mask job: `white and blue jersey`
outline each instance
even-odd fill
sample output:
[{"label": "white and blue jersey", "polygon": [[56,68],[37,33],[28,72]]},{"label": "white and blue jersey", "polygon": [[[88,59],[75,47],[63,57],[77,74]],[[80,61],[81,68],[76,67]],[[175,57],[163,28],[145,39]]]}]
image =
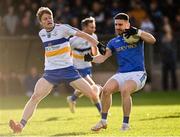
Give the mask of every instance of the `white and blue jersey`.
[{"label": "white and blue jersey", "polygon": [[44,67],[45,72],[43,76],[45,79],[54,84],[57,84],[65,80],[69,81],[70,82],[76,79],[80,78],[80,76],[76,69],[74,68],[73,63],[73,59],[71,55],[71,50],[69,42],[69,37],[75,35],[77,31],[78,30],[68,25],[62,24],[55,24],[55,25],[52,31],[48,32],[44,29],[42,29],[39,33],[39,35],[43,43],[43,46],[45,50],[45,69]]},{"label": "white and blue jersey", "polygon": [[121,36],[117,36],[109,41],[107,46],[112,52],[112,54],[115,53],[117,62],[118,64],[118,72],[122,73],[136,71],[145,71],[144,58],[144,43],[141,39],[138,43],[133,44],[129,44],[125,42],[123,37]]},{"label": "white and blue jersey", "polygon": [[[93,74],[92,73],[92,69],[91,71],[92,65],[92,63],[90,62],[85,62],[84,59],[84,55],[88,53],[91,53],[91,43],[90,43],[86,40],[76,36],[75,36],[71,38],[70,39],[70,45],[72,49],[73,63],[74,66],[78,71],[82,77],[87,77],[85,76]],[[97,40],[97,38],[96,34],[93,33],[91,36]]]}]

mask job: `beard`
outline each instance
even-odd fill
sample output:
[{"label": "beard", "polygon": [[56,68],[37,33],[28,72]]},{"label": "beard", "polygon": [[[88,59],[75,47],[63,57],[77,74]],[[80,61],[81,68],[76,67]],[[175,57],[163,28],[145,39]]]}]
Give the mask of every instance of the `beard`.
[{"label": "beard", "polygon": [[116,29],[115,33],[116,31],[116,35],[120,35],[121,36],[122,35],[124,31],[122,31],[118,30],[118,32]]}]

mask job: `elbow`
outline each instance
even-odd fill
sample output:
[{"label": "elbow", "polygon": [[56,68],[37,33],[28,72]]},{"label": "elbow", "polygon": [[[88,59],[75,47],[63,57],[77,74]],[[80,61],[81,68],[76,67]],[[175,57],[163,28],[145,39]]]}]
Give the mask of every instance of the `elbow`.
[{"label": "elbow", "polygon": [[156,40],[153,36],[153,44],[157,43],[156,42]]},{"label": "elbow", "polygon": [[149,38],[149,41],[147,41],[148,44],[153,45],[155,44],[156,40],[153,36],[150,40]]},{"label": "elbow", "polygon": [[154,45],[156,41],[157,40],[153,37],[151,41],[151,44]]}]

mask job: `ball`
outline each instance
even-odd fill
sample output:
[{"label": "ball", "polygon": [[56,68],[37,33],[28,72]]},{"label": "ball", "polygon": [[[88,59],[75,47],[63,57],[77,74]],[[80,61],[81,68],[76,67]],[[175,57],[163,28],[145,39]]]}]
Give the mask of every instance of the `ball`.
[{"label": "ball", "polygon": [[123,33],[123,37],[126,43],[131,44],[137,43],[140,39],[140,37],[136,34],[137,35],[132,35],[128,38],[125,37]]}]

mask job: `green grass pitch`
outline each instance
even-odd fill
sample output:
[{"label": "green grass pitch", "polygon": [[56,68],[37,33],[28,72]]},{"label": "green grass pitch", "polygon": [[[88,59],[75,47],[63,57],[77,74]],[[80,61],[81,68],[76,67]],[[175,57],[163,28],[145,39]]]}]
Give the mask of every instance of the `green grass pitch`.
[{"label": "green grass pitch", "polygon": [[[133,106],[131,115],[130,120],[131,129],[127,132],[123,132],[119,130],[121,125],[122,119],[122,112],[120,96],[121,95],[117,94],[113,95],[113,102],[112,106],[110,110],[111,116],[108,117],[108,128],[99,132],[93,132],[89,129],[100,120],[100,116],[95,108],[88,99],[84,97],[78,100],[77,105],[76,113],[74,115],[70,112],[66,102],[66,95],[62,95],[58,97],[48,96],[39,104],[38,108],[33,117],[29,122],[26,127],[21,134],[15,135],[16,136],[75,136],[79,137],[90,136],[100,136],[104,137],[117,136],[180,136],[180,92],[156,92],[146,93],[142,91],[133,95]],[[0,136],[14,136],[8,126],[9,119],[20,120],[22,113],[23,108],[28,98],[24,96],[10,96],[6,97],[0,97]]]}]

